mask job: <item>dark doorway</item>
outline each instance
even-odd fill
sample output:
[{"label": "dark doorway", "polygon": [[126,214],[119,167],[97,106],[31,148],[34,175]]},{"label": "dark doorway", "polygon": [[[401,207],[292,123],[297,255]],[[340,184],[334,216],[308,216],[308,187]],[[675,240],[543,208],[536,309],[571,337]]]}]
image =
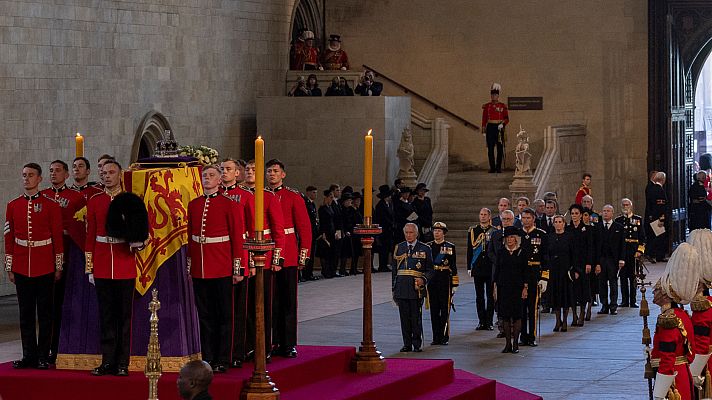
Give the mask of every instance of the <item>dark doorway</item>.
[{"label": "dark doorway", "polygon": [[712,2],[701,0],[649,0],[649,126],[648,169],[666,172],[668,176],[666,187],[668,202],[672,211],[672,219],[670,236],[672,247],[685,240],[687,232],[686,210],[687,200],[687,189],[691,182],[695,169],[696,153],[700,152],[695,143],[695,90],[697,82],[712,45]]}]

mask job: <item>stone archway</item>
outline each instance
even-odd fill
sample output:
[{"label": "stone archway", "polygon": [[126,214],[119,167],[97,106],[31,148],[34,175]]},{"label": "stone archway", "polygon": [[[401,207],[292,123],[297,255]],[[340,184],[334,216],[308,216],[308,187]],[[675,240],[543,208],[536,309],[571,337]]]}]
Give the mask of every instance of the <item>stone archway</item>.
[{"label": "stone archway", "polygon": [[296,39],[300,31],[306,29],[312,31],[315,36],[315,43],[321,43],[322,50],[325,47],[326,41],[325,35],[324,4],[326,0],[297,0],[293,11],[291,35],[290,38],[292,42]]},{"label": "stone archway", "polygon": [[163,139],[165,131],[172,130],[170,124],[165,116],[161,113],[151,109],[143,118],[137,129],[133,143],[131,153],[131,164],[140,159],[152,156],[154,154],[157,142]]}]

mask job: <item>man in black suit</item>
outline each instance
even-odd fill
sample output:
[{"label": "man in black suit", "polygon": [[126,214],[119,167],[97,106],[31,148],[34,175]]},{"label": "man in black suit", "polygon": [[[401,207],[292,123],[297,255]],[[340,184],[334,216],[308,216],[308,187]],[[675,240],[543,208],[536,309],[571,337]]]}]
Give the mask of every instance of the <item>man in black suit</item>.
[{"label": "man in black suit", "polygon": [[376,196],[380,199],[375,208],[374,215],[374,223],[379,225],[382,229],[382,233],[378,235],[376,239],[378,247],[379,263],[378,272],[388,272],[392,271],[389,267],[392,253],[395,245],[394,240],[395,222],[395,218],[391,195],[392,191],[388,185],[380,185],[379,192]]},{"label": "man in black suit", "polygon": [[542,219],[539,228],[549,233],[554,231],[553,221],[553,217],[557,214],[557,209],[558,207],[556,201],[552,200],[547,200],[545,203],[545,214]]},{"label": "man in black suit", "polygon": [[[625,266],[624,239],[624,228],[620,223],[613,221],[614,209],[612,205],[608,204],[603,207],[602,213],[603,221],[603,225],[601,233],[600,259],[600,264],[596,266],[595,272],[599,277],[600,296],[602,307],[598,314],[608,314],[617,315],[618,287],[618,277],[619,271]],[[610,287],[610,302],[609,300],[608,291]]]},{"label": "man in black suit", "polygon": [[[666,181],[666,174],[663,172],[657,172],[653,178],[653,184],[646,188],[646,217],[645,221],[647,242],[646,251],[652,262],[661,261],[666,261],[666,255],[668,247],[668,231],[669,227],[667,223],[669,210],[667,202],[667,196],[663,187]],[[652,230],[651,223],[667,230],[656,236]]]},{"label": "man in black suit", "polygon": [[[317,188],[313,186],[307,186],[304,196],[305,203],[309,217],[312,230],[312,241],[309,254],[315,254],[317,237],[319,237],[319,225],[318,208],[315,202],[317,195]],[[301,282],[309,280],[318,280],[319,278],[313,275],[314,259],[316,257],[308,257],[306,266],[303,271],[300,271],[300,280]]]}]

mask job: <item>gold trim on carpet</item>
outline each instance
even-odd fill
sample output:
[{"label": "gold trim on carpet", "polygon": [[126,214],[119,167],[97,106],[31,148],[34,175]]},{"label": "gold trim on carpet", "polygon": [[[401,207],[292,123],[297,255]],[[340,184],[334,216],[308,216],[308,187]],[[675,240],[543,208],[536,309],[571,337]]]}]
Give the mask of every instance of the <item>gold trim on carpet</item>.
[{"label": "gold trim on carpet", "polygon": [[[89,371],[97,367],[101,364],[101,355],[79,354],[58,354],[56,362],[56,369],[81,370]],[[162,372],[178,372],[183,365],[189,361],[202,359],[201,353],[177,357],[161,357]],[[131,356],[129,363],[129,371],[144,371],[146,364],[146,356]]]}]

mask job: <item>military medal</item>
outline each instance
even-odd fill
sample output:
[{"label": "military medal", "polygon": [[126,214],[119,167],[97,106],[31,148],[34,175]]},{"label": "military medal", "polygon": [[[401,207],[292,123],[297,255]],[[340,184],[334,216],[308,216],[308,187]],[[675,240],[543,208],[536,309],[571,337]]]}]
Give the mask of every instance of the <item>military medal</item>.
[{"label": "military medal", "polygon": [[35,203],[33,204],[34,208],[34,212],[37,213],[41,212],[42,208],[42,204],[40,203]]}]

